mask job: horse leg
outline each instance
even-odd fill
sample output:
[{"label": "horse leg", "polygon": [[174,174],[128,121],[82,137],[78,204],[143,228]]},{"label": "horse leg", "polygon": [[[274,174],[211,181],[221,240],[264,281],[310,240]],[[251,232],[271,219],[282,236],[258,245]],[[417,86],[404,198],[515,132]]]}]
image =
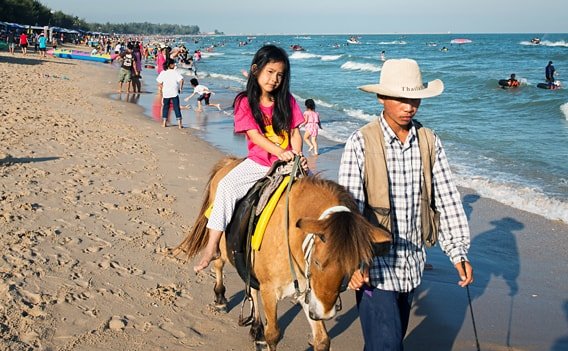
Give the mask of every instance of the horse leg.
[{"label": "horse leg", "polygon": [[261,294],[263,306],[265,314],[266,321],[266,325],[264,329],[264,334],[267,345],[268,343],[269,350],[274,351],[276,350],[276,347],[281,335],[277,321],[277,298],[273,289],[268,288],[267,290],[265,286],[261,286]]},{"label": "horse leg", "polygon": [[214,261],[214,268],[216,279],[214,288],[215,296],[215,308],[217,311],[227,313],[227,304],[228,302],[225,296],[226,289],[224,285],[223,278],[223,270],[225,262],[223,259],[220,258]]},{"label": "horse leg", "polygon": [[328,333],[324,323],[322,320],[314,320],[309,317],[309,305],[301,302],[303,309],[310,326],[312,333],[312,345],[314,351],[326,351],[330,350],[330,341]]},{"label": "horse leg", "polygon": [[251,292],[252,304],[254,307],[254,312],[253,319],[249,333],[254,342],[257,351],[266,350],[267,346],[264,336],[264,326],[261,319],[260,314],[260,308],[258,296],[258,290],[251,288]]}]

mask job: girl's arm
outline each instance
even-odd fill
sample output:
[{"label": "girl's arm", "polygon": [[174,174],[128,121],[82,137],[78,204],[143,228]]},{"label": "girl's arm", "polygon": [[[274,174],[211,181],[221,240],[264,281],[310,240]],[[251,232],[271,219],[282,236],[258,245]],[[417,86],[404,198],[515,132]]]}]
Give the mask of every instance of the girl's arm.
[{"label": "girl's arm", "polygon": [[302,153],[303,141],[299,128],[292,128],[291,133],[290,142],[293,150],[296,154],[300,154]]},{"label": "girl's arm", "polygon": [[[262,134],[256,129],[250,129],[252,130],[247,130],[246,134],[251,142],[260,147],[264,150],[278,157],[279,159],[287,162],[293,160],[296,152],[289,150],[284,150],[269,140]],[[294,143],[292,145],[295,151]],[[301,137],[300,139],[300,145],[301,143]]]}]

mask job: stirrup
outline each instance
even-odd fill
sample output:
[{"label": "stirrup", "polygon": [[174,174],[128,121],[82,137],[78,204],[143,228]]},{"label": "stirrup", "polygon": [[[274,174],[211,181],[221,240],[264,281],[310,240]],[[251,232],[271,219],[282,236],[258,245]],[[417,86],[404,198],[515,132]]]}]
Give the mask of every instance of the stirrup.
[{"label": "stirrup", "polygon": [[[255,306],[251,296],[250,295],[246,295],[241,304],[240,312],[238,321],[238,325],[241,326],[246,326],[251,325],[254,319]],[[244,318],[243,317],[243,312],[246,301],[250,301],[250,313],[248,317]]]}]

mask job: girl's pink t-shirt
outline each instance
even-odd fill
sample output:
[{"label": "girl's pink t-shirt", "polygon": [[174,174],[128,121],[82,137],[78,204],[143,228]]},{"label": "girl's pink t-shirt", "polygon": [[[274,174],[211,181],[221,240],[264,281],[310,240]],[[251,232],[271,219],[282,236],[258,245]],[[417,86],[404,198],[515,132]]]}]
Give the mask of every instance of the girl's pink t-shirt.
[{"label": "girl's pink t-shirt", "polygon": [[[255,120],[246,97],[240,99],[235,107],[235,112],[234,129],[236,133],[245,133],[249,130],[258,130],[259,133],[263,134],[262,130]],[[274,162],[278,160],[278,157],[266,151],[259,146],[251,142],[247,137],[248,158],[258,163],[258,164],[270,167]],[[301,110],[294,97],[290,96],[290,101],[292,117],[291,122],[291,129],[297,128],[304,120]],[[270,126],[272,122],[273,105],[268,107],[260,105],[261,111],[265,117],[265,123]],[[291,141],[290,141],[286,149],[287,150],[292,150]]]}]

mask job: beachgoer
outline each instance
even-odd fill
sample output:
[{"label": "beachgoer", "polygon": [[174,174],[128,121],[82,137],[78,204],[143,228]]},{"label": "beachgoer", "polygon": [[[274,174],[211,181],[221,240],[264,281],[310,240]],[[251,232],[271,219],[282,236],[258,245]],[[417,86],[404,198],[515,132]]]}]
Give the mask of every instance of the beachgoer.
[{"label": "beachgoer", "polygon": [[[407,329],[414,292],[421,282],[426,256],[424,235],[432,218],[422,204],[431,204],[440,214],[438,237],[441,249],[447,254],[459,275],[458,286],[465,287],[473,282],[473,269],[466,257],[470,243],[470,235],[466,218],[459,194],[453,182],[445,152],[438,136],[423,127],[414,119],[422,99],[437,96],[443,92],[443,83],[438,79],[424,85],[418,64],[412,59],[391,60],[385,62],[381,71],[379,84],[367,85],[358,88],[363,91],[375,94],[383,107],[383,111],[377,119],[352,134],[346,143],[339,170],[339,183],[345,186],[353,195],[360,210],[369,221],[390,230],[394,239],[386,255],[375,257],[369,267],[364,265],[352,275],[348,288],[356,290],[357,303],[366,351],[383,350],[402,350],[404,337]],[[417,137],[424,138],[427,156],[423,158]],[[435,160],[428,175],[422,170],[430,164],[431,155]],[[431,178],[431,186],[423,186],[424,180]],[[432,203],[428,198],[432,193]]]},{"label": "beachgoer", "polygon": [[386,59],[386,54],[384,50],[382,52],[381,50],[380,59],[381,61],[385,61]]},{"label": "beachgoer", "polygon": [[[236,133],[246,133],[248,152],[247,158],[226,175],[218,184],[212,210],[207,224],[209,239],[202,255],[194,269],[196,274],[206,268],[210,262],[218,257],[219,253],[218,245],[223,232],[230,221],[237,201],[246,195],[249,189],[268,172],[271,165],[277,160],[292,161],[297,154],[301,155],[302,145],[302,138],[298,127],[303,121],[302,113],[295,99],[289,91],[290,81],[290,62],[284,49],[273,45],[265,45],[257,51],[252,61],[245,91],[238,94],[234,101],[234,129]],[[302,167],[307,170],[307,160],[302,156]]]},{"label": "beachgoer", "polygon": [[555,79],[554,80],[555,69],[552,61],[549,61],[548,64],[545,69],[545,78],[547,82],[551,85],[554,83]]},{"label": "beachgoer", "polygon": [[28,38],[25,32],[22,32],[19,38],[19,44],[21,48],[23,56],[27,54],[28,41]]},{"label": "beachgoer", "polygon": [[141,93],[141,81],[142,59],[142,54],[140,50],[140,43],[136,41],[132,47],[132,52],[134,59],[134,64],[132,67],[132,77],[131,77],[133,92]]},{"label": "beachgoer", "polygon": [[165,45],[161,44],[158,52],[156,56],[156,70],[159,75],[165,68],[164,66],[166,62],[165,49]]},{"label": "beachgoer", "polygon": [[119,71],[119,80],[118,78],[119,88],[117,92],[122,93],[123,83],[128,83],[127,88],[127,92],[130,92],[131,88],[131,79],[133,71],[136,75],[137,73],[134,61],[134,57],[129,47],[121,54],[120,54],[118,59],[121,63]]},{"label": "beachgoer", "polygon": [[38,43],[40,53],[40,57],[46,57],[47,43],[47,39],[44,33],[43,32],[39,34]]},{"label": "beachgoer", "polygon": [[304,102],[307,109],[303,114],[304,118],[305,132],[303,139],[309,147],[308,152],[313,151],[313,155],[318,155],[318,146],[317,141],[318,131],[320,127],[320,120],[319,113],[315,111],[316,107],[313,99],[308,99]]},{"label": "beachgoer", "polygon": [[520,84],[518,80],[517,81],[516,76],[515,74],[511,74],[509,79],[508,80],[508,86],[513,87],[518,87]]},{"label": "beachgoer", "polygon": [[200,84],[196,78],[191,78],[190,83],[194,90],[192,94],[184,99],[187,103],[194,95],[198,95],[197,101],[198,105],[197,112],[202,111],[202,100],[206,106],[212,106],[217,107],[218,110],[221,110],[220,104],[214,104],[210,103],[210,98],[213,93],[205,86]]},{"label": "beachgoer", "polygon": [[161,72],[156,79],[159,84],[159,90],[162,95],[162,115],[163,127],[168,127],[168,116],[170,104],[171,102],[178,123],[178,127],[182,130],[182,115],[180,109],[179,95],[182,91],[184,82],[183,77],[176,69],[175,61],[169,58],[166,64],[167,69]]},{"label": "beachgoer", "polygon": [[8,34],[7,39],[7,43],[9,48],[9,52],[13,55],[15,54],[15,47],[18,41],[19,41],[16,35],[12,29]]}]

